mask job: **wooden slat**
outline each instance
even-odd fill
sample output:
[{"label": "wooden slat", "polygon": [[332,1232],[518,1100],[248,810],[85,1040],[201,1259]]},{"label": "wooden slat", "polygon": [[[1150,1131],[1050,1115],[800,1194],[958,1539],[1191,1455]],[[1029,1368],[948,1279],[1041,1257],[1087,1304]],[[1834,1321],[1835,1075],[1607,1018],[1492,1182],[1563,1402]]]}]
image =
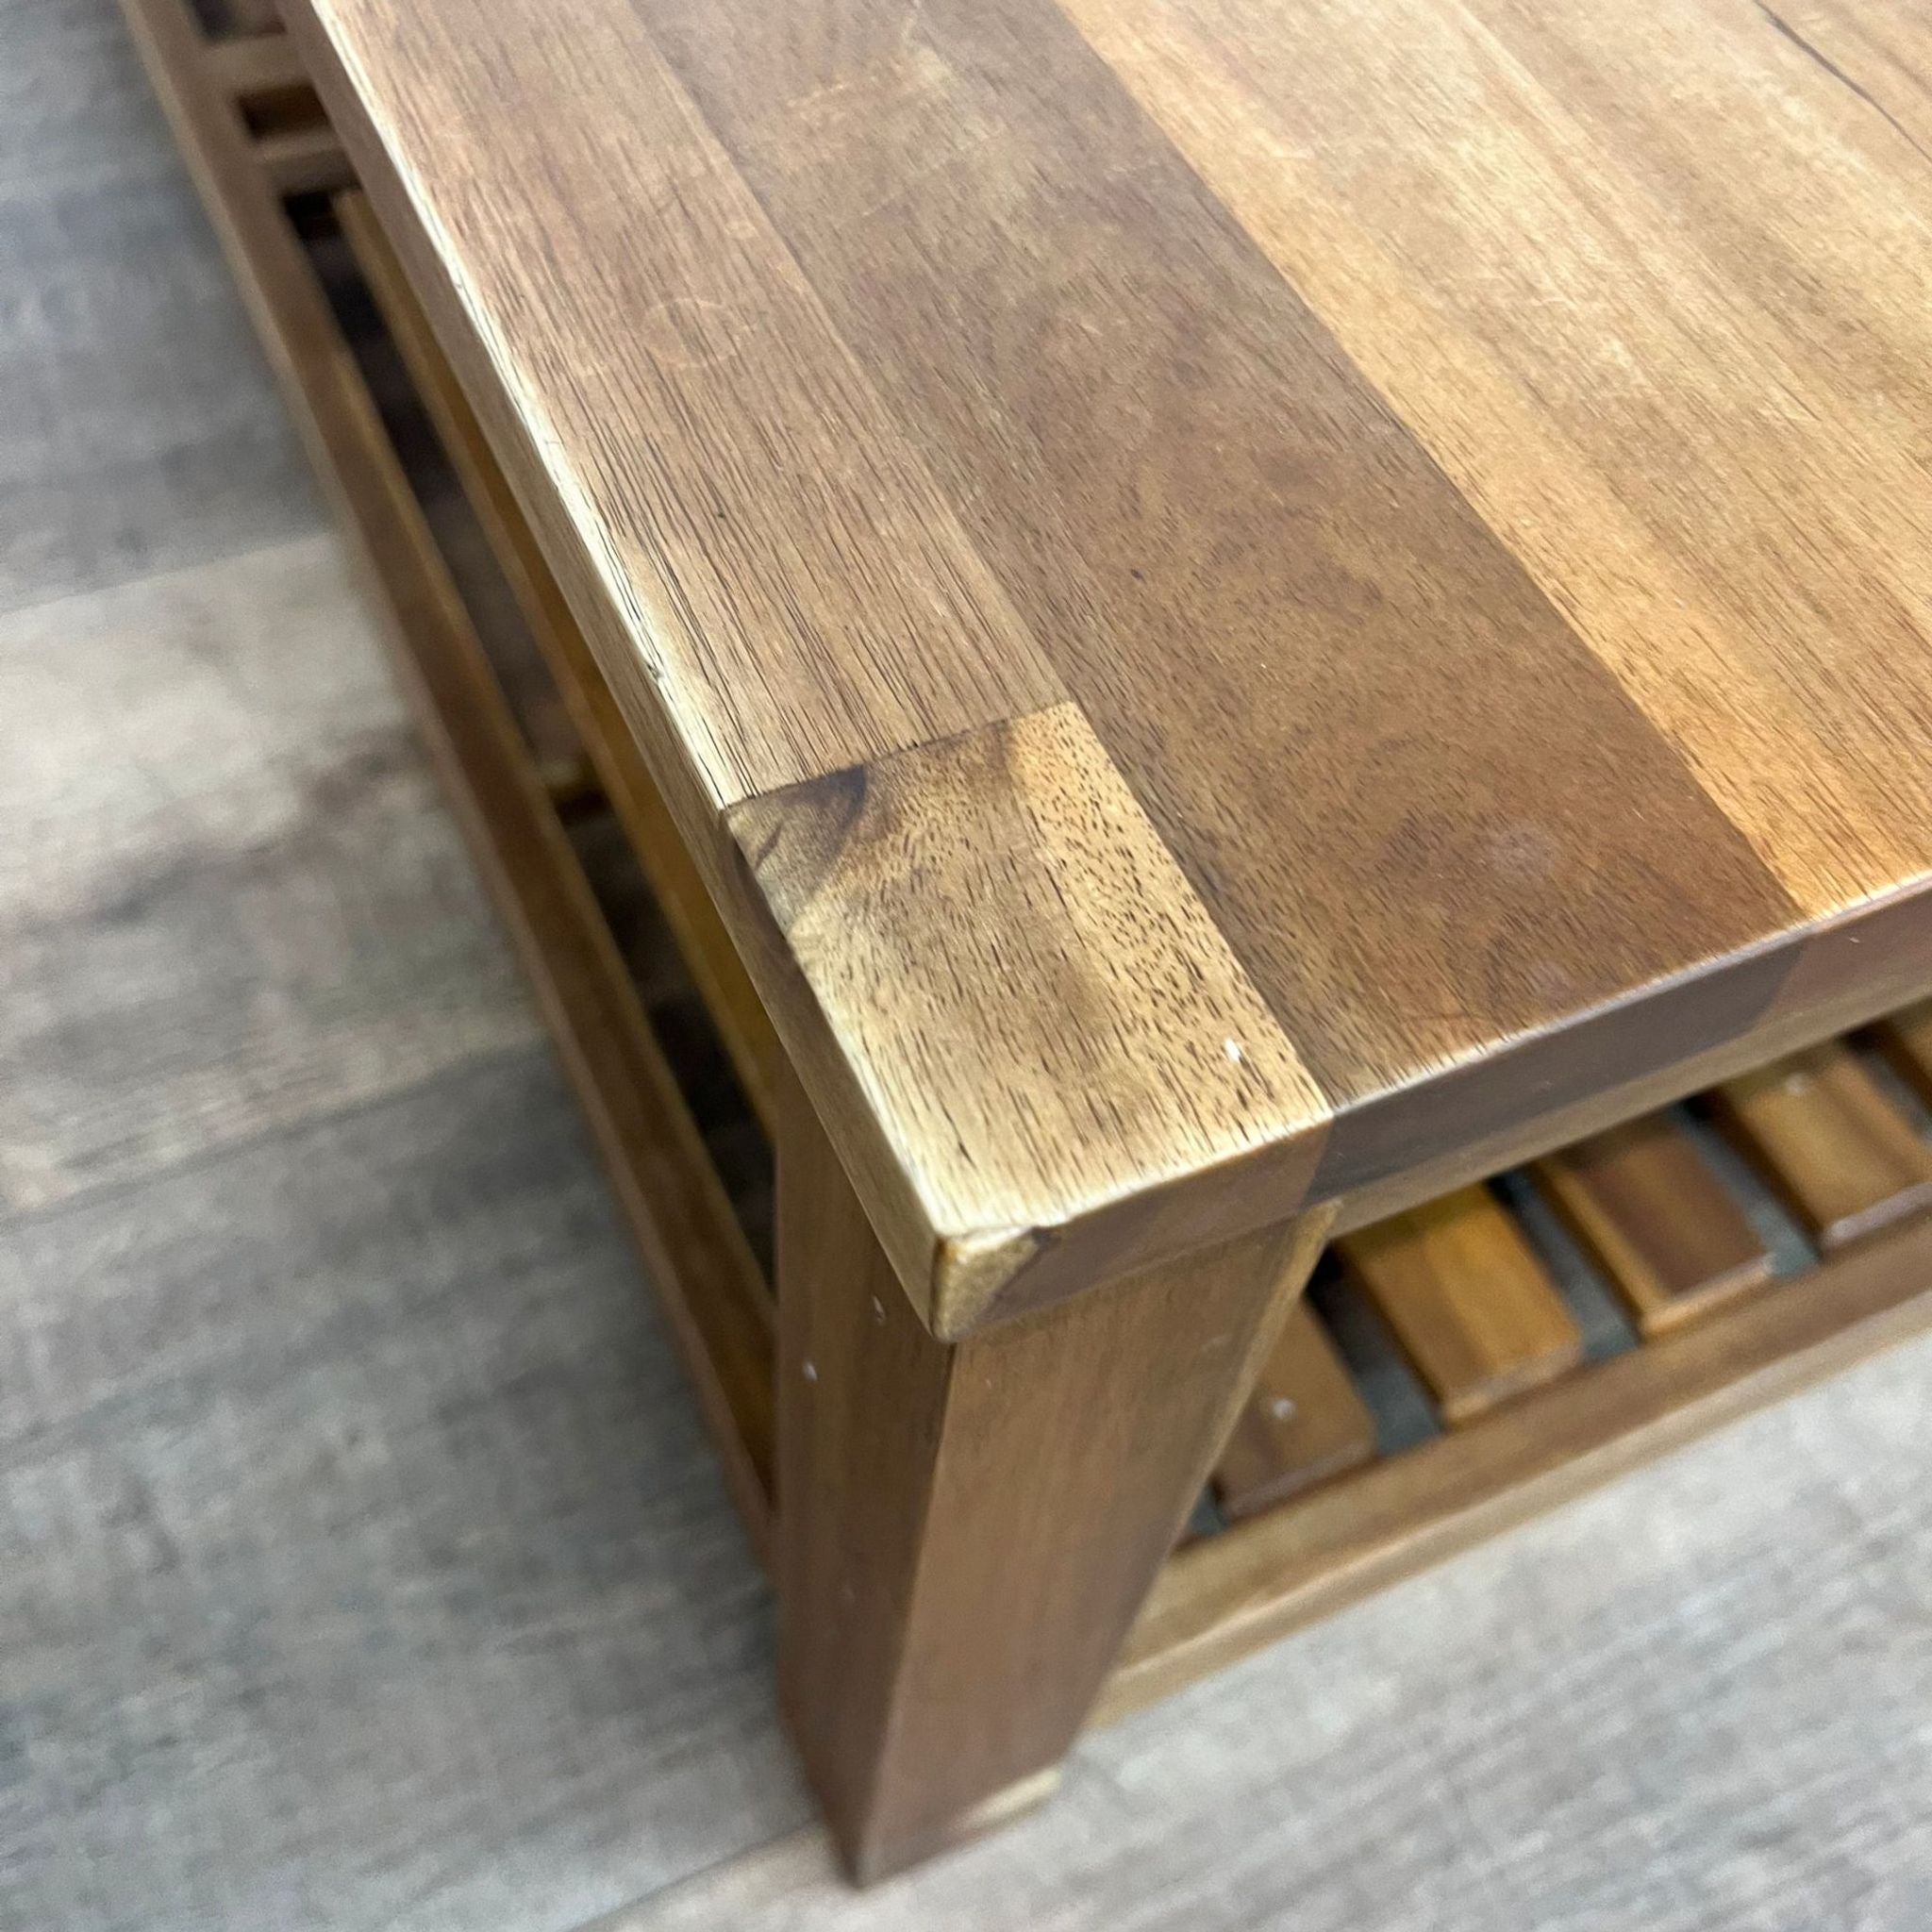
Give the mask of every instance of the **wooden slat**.
[{"label": "wooden slat", "polygon": [[253,145],[253,155],[277,194],[331,193],[353,184],[356,173],[331,129],[325,123],[275,131],[260,137]]},{"label": "wooden slat", "polygon": [[770,1311],[757,1265],[642,1013],[586,879],[549,802],[360,376],[299,244],[252,156],[242,128],[200,59],[204,42],[178,0],[123,0],[125,13],[286,392],[293,416],[376,592],[405,691],[557,1038],[717,1443],[730,1490],[760,1553],[769,1546],[774,1425]]},{"label": "wooden slat", "polygon": [[357,192],[338,198],[339,220],[554,679],[668,922],[748,1098],[769,1134],[773,1131],[772,1072],[781,1048],[763,1007],[649,771],[476,419],[365,196]]},{"label": "wooden slat", "polygon": [[1764,1294],[1527,1395],[1477,1427],[1443,1436],[1311,1494],[1291,1509],[1268,1513],[1188,1546],[1170,1559],[1131,1636],[1095,1721],[1121,1716],[1288,1633],[1744,1414],[1932,1326],[1932,1222],[1913,1222],[1827,1265],[1813,1277]]},{"label": "wooden slat", "polygon": [[1355,1278],[1381,1312],[1451,1424],[1466,1423],[1507,1398],[1562,1373],[1581,1358],[1581,1336],[1525,1238],[1485,1188],[1472,1186],[1345,1238],[1338,1245]]},{"label": "wooden slat", "polygon": [[1667,1114],[1654,1114],[1556,1153],[1536,1165],[1536,1175],[1574,1231],[1624,1301],[1643,1336],[1656,1335],[1773,1277],[1772,1257],[1740,1207],[1698,1151],[1690,1135]]},{"label": "wooden slat", "polygon": [[594,808],[604,803],[604,795],[595,773],[587,760],[579,757],[567,756],[540,759],[539,765],[540,777],[554,808],[564,817]]},{"label": "wooden slat", "polygon": [[278,31],[217,41],[209,44],[206,55],[219,85],[233,97],[242,100],[307,87],[307,76],[291,42],[284,32]]},{"label": "wooden slat", "polygon": [[1851,1051],[1841,1044],[1831,1041],[1725,1084],[1715,1094],[1721,1120],[1821,1249],[1833,1249],[1932,1203],[1932,1153]]},{"label": "wooden slat", "polygon": [[1926,1103],[1932,1106],[1932,1002],[1926,1002],[1891,1016],[1875,1029],[1875,1040],[1892,1066]]},{"label": "wooden slat", "polygon": [[1225,1515],[1239,1519],[1271,1507],[1374,1457],[1376,1442],[1374,1422],[1320,1320],[1303,1302],[1293,1309],[1222,1454],[1213,1480],[1217,1499]]}]

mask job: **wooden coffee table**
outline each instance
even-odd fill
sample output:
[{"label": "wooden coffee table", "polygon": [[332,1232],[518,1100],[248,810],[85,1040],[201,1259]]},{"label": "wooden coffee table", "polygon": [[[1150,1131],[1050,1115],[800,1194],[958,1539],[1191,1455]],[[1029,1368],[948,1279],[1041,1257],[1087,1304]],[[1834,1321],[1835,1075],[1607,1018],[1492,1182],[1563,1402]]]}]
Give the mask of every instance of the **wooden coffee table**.
[{"label": "wooden coffee table", "polygon": [[[1902,0],[289,0],[286,36],[257,0],[125,4],[400,645],[399,663],[576,1079],[779,1596],[784,1701],[831,1826],[858,1875],[890,1872],[1043,1792],[1081,1727],[1927,1319],[1932,1023],[1905,1008],[1932,990],[1932,28]],[[726,1185],[714,1129],[584,860],[583,824],[602,813],[643,872],[717,1046],[708,1074],[776,1153],[773,1255],[755,1171]],[[491,583],[459,568],[401,425],[423,419],[496,564]],[[492,596],[534,649],[535,675],[507,667]]]}]

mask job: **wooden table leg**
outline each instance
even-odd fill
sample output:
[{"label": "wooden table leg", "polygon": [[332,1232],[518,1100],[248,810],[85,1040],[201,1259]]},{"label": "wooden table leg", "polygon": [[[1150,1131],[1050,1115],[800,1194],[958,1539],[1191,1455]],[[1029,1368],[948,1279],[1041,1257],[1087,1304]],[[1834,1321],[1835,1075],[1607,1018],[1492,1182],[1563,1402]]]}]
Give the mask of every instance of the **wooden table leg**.
[{"label": "wooden table leg", "polygon": [[1176,1537],[1248,1389],[1320,1250],[1327,1214],[1185,1259],[950,1345],[935,1340],[914,1313],[802,1091],[788,1081],[779,1145],[779,1438],[777,1559],[783,1692],[792,1731],[847,1864],[861,1882],[886,1875],[1044,1795],[1101,1688],[1129,1624]]}]

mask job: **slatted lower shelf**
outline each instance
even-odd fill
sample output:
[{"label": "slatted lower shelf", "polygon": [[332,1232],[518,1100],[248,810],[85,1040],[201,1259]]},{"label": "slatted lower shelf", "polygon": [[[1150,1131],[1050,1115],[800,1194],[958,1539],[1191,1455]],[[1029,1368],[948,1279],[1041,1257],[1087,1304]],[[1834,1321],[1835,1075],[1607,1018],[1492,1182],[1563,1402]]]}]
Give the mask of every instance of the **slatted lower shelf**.
[{"label": "slatted lower shelf", "polygon": [[[1362,1593],[1932,1322],[1932,1003],[1542,1159],[1344,1237],[1329,1254],[1234,1428],[1193,1532],[1168,1562],[1098,1715],[1124,1711]],[[422,727],[541,997],[683,1354],[755,1544],[766,1548],[774,1507],[769,1097],[781,1067],[777,1041],[691,859],[449,368],[263,0],[225,0],[227,34],[182,0],[122,0],[318,463],[366,564]]]}]

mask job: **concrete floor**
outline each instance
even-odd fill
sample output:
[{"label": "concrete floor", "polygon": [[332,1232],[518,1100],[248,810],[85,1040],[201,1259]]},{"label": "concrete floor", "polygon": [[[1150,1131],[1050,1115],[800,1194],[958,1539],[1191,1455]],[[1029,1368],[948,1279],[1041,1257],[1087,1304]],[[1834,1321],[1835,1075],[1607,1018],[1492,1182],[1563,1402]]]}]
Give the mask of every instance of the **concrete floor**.
[{"label": "concrete floor", "polygon": [[1932,1343],[1902,1351],[1313,1631],[1084,1745],[1060,1802],[1008,1832],[858,1899],[834,1882],[772,1707],[770,1607],[547,1046],[395,702],[206,227],[107,0],[0,0],[0,1927],[652,1928],[1924,1928],[1932,1907]]}]

